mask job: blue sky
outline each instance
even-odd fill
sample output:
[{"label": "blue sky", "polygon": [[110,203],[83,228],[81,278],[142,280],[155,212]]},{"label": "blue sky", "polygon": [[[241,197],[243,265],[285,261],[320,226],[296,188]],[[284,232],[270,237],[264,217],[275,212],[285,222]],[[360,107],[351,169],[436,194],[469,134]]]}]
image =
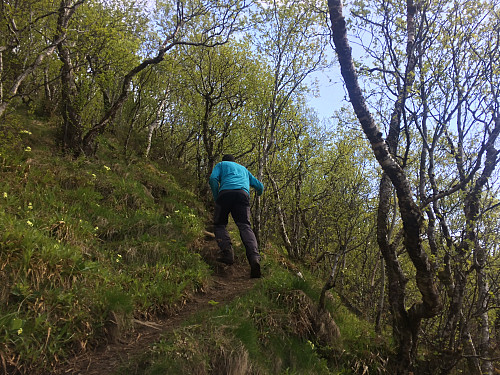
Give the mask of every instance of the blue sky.
[{"label": "blue sky", "polygon": [[332,116],[335,110],[337,110],[347,103],[344,99],[345,94],[338,66],[333,66],[328,71],[318,72],[312,75],[310,79],[312,81],[316,79],[319,85],[319,97],[309,97],[308,104],[317,111],[319,119],[321,120]]}]

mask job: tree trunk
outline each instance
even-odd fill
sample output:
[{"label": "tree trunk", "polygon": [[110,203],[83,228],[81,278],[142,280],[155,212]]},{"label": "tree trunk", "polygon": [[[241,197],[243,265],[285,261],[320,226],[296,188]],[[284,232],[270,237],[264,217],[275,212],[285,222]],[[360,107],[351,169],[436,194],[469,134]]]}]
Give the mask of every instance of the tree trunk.
[{"label": "tree trunk", "polygon": [[[0,107],[3,103],[3,51],[7,50],[6,49],[6,47],[2,46],[0,46]],[[0,116],[1,114],[3,112],[0,112]]]},{"label": "tree trunk", "polygon": [[478,358],[478,354],[471,336],[467,328],[465,328],[462,337],[462,342],[464,353],[467,359],[467,364],[469,371],[469,375],[483,375],[481,369],[480,362]]},{"label": "tree trunk", "polygon": [[129,124],[126,138],[124,143],[123,150],[123,154],[126,160],[127,158],[128,160],[128,145],[129,145],[133,130],[134,124],[137,118],[140,108],[141,110],[142,103],[142,99],[141,92],[139,91],[137,96],[137,100],[134,101],[134,104],[129,117],[128,122]]},{"label": "tree trunk", "polygon": [[[63,119],[62,146],[64,151],[72,150],[78,155],[82,137],[82,128],[80,112],[75,104],[77,92],[74,69],[71,59],[70,53],[68,49],[66,40],[64,39],[57,45],[57,49],[59,58],[62,63],[61,74],[61,110]],[[71,0],[62,0],[60,5],[57,29],[59,34],[63,35],[68,27],[70,18],[74,11]]]},{"label": "tree trunk", "polygon": [[319,301],[319,308],[322,310],[326,309],[325,308],[325,304],[326,292],[331,289],[335,286],[335,277],[337,268],[341,253],[341,251],[338,251],[335,255],[335,256],[332,268],[328,279],[324,285],[322,289]]},{"label": "tree trunk", "polygon": [[298,254],[297,247],[293,245],[289,238],[288,232],[286,227],[284,214],[281,205],[281,200],[279,194],[278,186],[273,177],[268,172],[267,175],[273,187],[274,197],[275,195],[278,216],[280,233],[289,256],[292,258],[297,258]]},{"label": "tree trunk", "polygon": [[64,63],[61,69],[61,89],[62,87],[61,109],[63,120],[62,145],[64,150],[78,150],[81,143],[82,130],[81,117],[78,110],[74,104],[76,93],[73,68],[70,58],[69,51],[62,44],[58,46],[60,60]]},{"label": "tree trunk", "polygon": [[[496,342],[500,345],[500,309],[497,309],[495,313],[494,330],[494,337]],[[500,295],[498,291],[497,290],[496,302],[497,306],[500,305]]]},{"label": "tree trunk", "polygon": [[[387,199],[387,191],[390,187],[389,181],[394,186],[398,199],[399,209],[403,223],[405,248],[416,270],[416,284],[422,296],[422,300],[416,303],[407,311],[405,307],[405,287],[406,282],[398,266],[395,250],[387,240],[385,223],[378,230],[378,239],[381,250],[387,265],[389,284],[389,297],[394,320],[394,332],[398,347],[398,354],[395,364],[395,371],[399,374],[407,374],[414,362],[416,351],[419,327],[422,319],[434,317],[440,311],[442,306],[434,280],[434,276],[426,254],[422,246],[421,232],[423,223],[422,213],[414,201],[409,182],[404,172],[391,155],[388,145],[383,138],[368,109],[360,88],[352,59],[350,46],[347,40],[346,23],[342,13],[342,2],[338,0],[328,0],[329,11],[332,24],[333,38],[346,87],[354,110],[364,132],[370,142],[374,154],[384,173],[380,194],[380,199]],[[399,116],[407,88],[403,88],[395,107],[395,114]],[[408,5],[408,26],[410,30],[411,14],[415,12],[414,4],[409,0]],[[383,210],[379,214],[379,222],[386,222],[386,215]],[[410,53],[412,48],[409,42],[407,49]],[[409,41],[412,34],[409,30]],[[391,123],[393,127],[394,114]],[[407,72],[412,69],[407,67]]]},{"label": "tree trunk", "polygon": [[[262,182],[263,182],[264,178],[264,174],[266,169],[269,155],[272,145],[272,140],[269,134],[270,133],[270,129],[273,125],[269,123],[272,122],[267,116],[264,116],[263,120],[263,126],[261,126],[261,132],[260,136],[262,141],[259,147],[260,153],[259,151],[258,167],[257,174],[256,178]],[[262,223],[262,213],[263,209],[262,200],[262,196],[258,196],[255,202],[255,213],[253,221],[254,221],[254,231],[260,248],[262,239],[261,229]]]},{"label": "tree trunk", "polygon": [[381,325],[381,320],[384,309],[385,293],[386,276],[385,267],[385,263],[382,257],[381,262],[381,266],[380,270],[381,276],[381,282],[379,296],[377,305],[377,309],[375,323],[375,332],[379,334],[382,332]]},{"label": "tree trunk", "polygon": [[482,370],[483,375],[492,375],[493,371],[492,354],[490,348],[490,328],[488,311],[487,306],[487,298],[488,288],[485,275],[482,271],[478,271],[478,303],[481,310],[479,318],[480,323],[479,326],[479,351],[482,357],[483,357]]},{"label": "tree trunk", "polygon": [[165,106],[167,100],[168,94],[168,89],[165,95],[165,96],[158,106],[155,117],[155,120],[150,124],[148,128],[147,145],[145,152],[145,158],[148,158],[151,147],[153,132],[159,127],[161,114],[162,111]]},{"label": "tree trunk", "polygon": [[[485,145],[486,154],[484,168],[480,176],[477,180],[470,192],[466,195],[464,209],[466,221],[466,230],[465,241],[463,244],[464,249],[473,246],[476,269],[478,293],[477,307],[479,312],[479,319],[480,323],[478,353],[480,357],[485,358],[482,365],[485,374],[490,375],[493,371],[490,349],[489,319],[487,307],[488,291],[486,276],[483,271],[486,265],[486,249],[482,248],[477,237],[476,221],[479,217],[480,202],[481,192],[491,176],[499,161],[497,156],[498,152],[495,148],[495,143],[500,133],[500,117],[494,117],[494,127],[490,133]],[[472,337],[466,340],[473,346]]]}]

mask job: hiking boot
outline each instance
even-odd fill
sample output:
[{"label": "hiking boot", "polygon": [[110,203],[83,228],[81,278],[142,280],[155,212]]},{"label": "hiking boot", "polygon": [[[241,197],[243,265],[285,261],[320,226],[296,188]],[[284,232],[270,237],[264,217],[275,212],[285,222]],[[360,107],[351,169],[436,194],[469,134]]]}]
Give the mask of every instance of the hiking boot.
[{"label": "hiking boot", "polygon": [[227,265],[231,265],[235,262],[234,261],[232,258],[221,256],[223,257],[220,257],[216,258],[216,261],[223,263]]},{"label": "hiking boot", "polygon": [[216,261],[223,263],[227,265],[232,265],[234,262],[234,256],[232,251],[223,251],[219,253],[219,257],[216,258]]},{"label": "hiking boot", "polygon": [[251,278],[260,278],[261,276],[261,274],[260,263],[256,262],[251,264]]}]

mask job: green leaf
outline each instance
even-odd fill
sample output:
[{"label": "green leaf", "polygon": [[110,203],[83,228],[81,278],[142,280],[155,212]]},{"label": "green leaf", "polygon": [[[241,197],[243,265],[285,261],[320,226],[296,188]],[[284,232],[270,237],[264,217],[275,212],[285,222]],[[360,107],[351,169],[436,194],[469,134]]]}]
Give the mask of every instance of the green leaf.
[{"label": "green leaf", "polygon": [[15,318],[11,320],[10,325],[10,329],[13,330],[20,330],[18,329],[22,328],[23,324],[24,323],[22,319]]}]

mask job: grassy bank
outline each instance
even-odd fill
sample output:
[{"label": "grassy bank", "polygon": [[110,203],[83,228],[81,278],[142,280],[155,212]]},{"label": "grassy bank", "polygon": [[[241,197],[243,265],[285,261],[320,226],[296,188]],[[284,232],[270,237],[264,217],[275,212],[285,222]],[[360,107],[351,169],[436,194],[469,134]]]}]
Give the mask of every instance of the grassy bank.
[{"label": "grassy bank", "polygon": [[95,160],[77,159],[57,156],[53,128],[24,115],[11,118],[0,130],[0,260],[0,319],[1,333],[0,348],[1,362],[11,371],[45,371],[74,352],[88,348],[106,339],[110,333],[108,327],[112,315],[128,316],[133,315],[146,316],[171,311],[188,294],[202,287],[209,275],[208,267],[195,252],[188,250],[191,243],[201,234],[206,217],[202,206],[188,187],[179,185],[171,174],[147,162],[124,163],[104,152]]},{"label": "grassy bank", "polygon": [[206,310],[187,321],[180,327],[149,348],[144,354],[116,373],[121,375],[190,374],[386,374],[387,345],[376,336],[369,324],[358,319],[346,310],[336,298],[328,298],[327,311],[319,316],[316,311],[321,286],[313,276],[305,272],[305,278],[285,269],[276,260],[276,254],[269,254],[266,258],[267,276],[250,292],[215,310]]}]

